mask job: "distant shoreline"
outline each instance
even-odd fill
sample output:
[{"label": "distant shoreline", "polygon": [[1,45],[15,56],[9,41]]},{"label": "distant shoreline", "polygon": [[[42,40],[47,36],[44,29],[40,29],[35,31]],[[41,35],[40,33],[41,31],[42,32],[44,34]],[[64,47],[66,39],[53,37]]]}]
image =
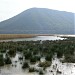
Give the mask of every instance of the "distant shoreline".
[{"label": "distant shoreline", "polygon": [[75,35],[71,35],[65,34],[66,35],[62,34],[0,34],[0,40],[12,39],[23,38],[29,38],[39,36],[51,36],[64,37],[75,37]]}]

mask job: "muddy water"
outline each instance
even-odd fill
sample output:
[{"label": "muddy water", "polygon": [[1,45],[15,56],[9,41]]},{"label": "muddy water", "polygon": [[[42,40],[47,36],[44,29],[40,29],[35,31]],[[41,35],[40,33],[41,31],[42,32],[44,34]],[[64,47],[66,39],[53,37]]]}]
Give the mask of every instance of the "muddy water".
[{"label": "muddy water", "polygon": [[[59,59],[55,57],[56,58],[52,60],[52,65],[49,67],[44,71],[44,75],[75,75],[75,65],[74,67],[75,64],[71,63],[61,63]],[[10,59],[12,59],[12,65],[7,65],[3,67],[0,68],[0,75],[39,75],[39,73],[37,72],[30,73],[29,74],[28,69],[24,70],[21,68],[22,66],[21,62],[23,62],[19,60],[18,57],[22,55],[19,53],[17,53],[15,57]],[[43,69],[37,66],[38,65],[38,61],[35,65],[29,65],[32,66],[38,69]],[[44,60],[45,58],[44,57],[42,58],[41,59],[42,62],[46,60]],[[62,73],[61,74],[56,72],[58,71],[56,70],[58,70]],[[15,62],[16,61],[18,62]]]},{"label": "muddy water", "polygon": [[[52,61],[52,65],[48,68],[47,67],[47,71],[46,75],[75,75],[75,67],[74,66],[75,64],[71,63],[61,63],[57,57],[56,59]],[[56,65],[57,63],[57,65],[56,69],[53,69],[53,65]],[[61,73],[62,74],[58,73],[57,73],[57,68]],[[52,70],[54,72],[48,72]]]},{"label": "muddy water", "polygon": [[21,61],[17,58],[22,55],[19,53],[18,52],[14,58],[11,58],[12,62],[12,64],[11,65],[7,65],[3,67],[0,68],[0,75],[37,75],[37,73],[28,73],[28,70],[23,70],[22,68],[22,64],[20,64],[24,61]]}]

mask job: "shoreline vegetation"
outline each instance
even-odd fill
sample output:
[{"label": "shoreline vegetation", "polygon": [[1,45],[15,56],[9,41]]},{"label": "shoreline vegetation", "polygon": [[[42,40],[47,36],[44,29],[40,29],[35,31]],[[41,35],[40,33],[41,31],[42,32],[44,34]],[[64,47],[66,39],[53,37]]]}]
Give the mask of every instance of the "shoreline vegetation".
[{"label": "shoreline vegetation", "polygon": [[64,37],[75,37],[74,35],[72,35],[64,34],[66,35],[62,34],[63,35],[57,34],[0,34],[0,40],[12,39],[25,38],[30,38],[38,36],[51,36]]},{"label": "shoreline vegetation", "polygon": [[[56,54],[58,59],[63,58],[62,60],[59,60],[63,63],[75,63],[75,38],[73,37],[68,37],[67,39],[61,40],[56,40],[52,41],[50,40],[42,41],[42,44],[40,40],[38,41],[24,41],[12,42],[14,41],[8,42],[0,42],[0,66],[5,66],[3,65],[11,64],[13,65],[11,60],[10,57],[14,57],[18,51],[19,52],[23,54],[23,56],[18,58],[20,59],[18,60],[22,60],[22,69],[29,69],[29,72],[33,72],[35,71],[39,72],[39,74],[43,73],[46,69],[46,68],[51,66],[52,62],[52,58],[54,61],[54,55]],[[30,67],[30,66],[29,64],[30,63],[31,64],[36,64],[34,63],[38,62],[40,63],[36,66],[41,67],[44,69],[41,71],[39,71],[34,68],[36,67]],[[42,62],[40,60],[43,56],[45,59],[45,60],[46,61]],[[57,68],[56,71],[57,69],[57,73],[61,73],[61,70],[60,72]],[[3,56],[4,52],[6,57],[4,58]],[[30,62],[29,63],[28,62],[25,60],[27,60]],[[16,61],[15,61],[16,63],[18,62]],[[8,63],[6,62],[9,61]],[[57,67],[57,64],[56,65]]]}]

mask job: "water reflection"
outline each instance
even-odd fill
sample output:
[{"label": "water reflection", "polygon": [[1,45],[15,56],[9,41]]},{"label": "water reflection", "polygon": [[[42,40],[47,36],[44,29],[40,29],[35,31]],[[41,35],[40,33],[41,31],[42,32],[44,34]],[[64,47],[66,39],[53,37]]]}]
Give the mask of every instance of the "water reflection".
[{"label": "water reflection", "polygon": [[36,36],[38,37],[26,38],[22,38],[14,39],[4,40],[0,40],[1,41],[7,41],[5,42],[10,41],[32,41],[43,40],[41,41],[46,40],[61,40],[65,39],[57,36]]},{"label": "water reflection", "polygon": [[[75,67],[74,66],[75,64],[71,63],[61,63],[59,59],[55,57],[56,58],[52,60],[52,65],[45,70],[45,75],[70,75],[75,75]],[[30,73],[29,74],[28,69],[24,70],[20,67],[22,67],[21,61],[17,58],[20,58],[18,57],[22,55],[19,53],[17,53],[15,57],[11,58],[12,60],[13,67],[12,65],[7,65],[3,67],[0,68],[0,75],[40,75],[36,72]],[[29,65],[34,67],[39,69],[41,68],[37,66],[38,62],[34,65]],[[45,60],[44,56],[42,59],[41,57],[41,61],[45,61],[44,58]],[[57,69],[62,73],[60,74],[59,73],[57,74]],[[18,62],[15,62],[16,61]],[[15,67],[15,65],[16,65],[16,66]]]}]

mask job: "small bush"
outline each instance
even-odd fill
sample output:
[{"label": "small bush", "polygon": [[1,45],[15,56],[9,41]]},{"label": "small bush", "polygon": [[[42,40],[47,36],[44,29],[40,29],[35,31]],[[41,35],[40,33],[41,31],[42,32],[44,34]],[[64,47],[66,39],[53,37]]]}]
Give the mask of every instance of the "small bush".
[{"label": "small bush", "polygon": [[16,51],[14,49],[10,49],[8,52],[8,54],[12,57],[14,57],[16,55]]},{"label": "small bush", "polygon": [[66,54],[65,57],[66,58],[62,61],[63,63],[66,62],[71,63],[75,63],[75,59],[74,56]]},{"label": "small bush", "polygon": [[0,66],[4,66],[4,61],[3,54],[0,54]]},{"label": "small bush", "polygon": [[24,52],[25,59],[30,59],[32,56],[31,52],[26,52],[25,54]]},{"label": "small bush", "polygon": [[29,66],[28,62],[24,62],[22,68],[24,69],[29,68]]},{"label": "small bush", "polygon": [[35,72],[36,71],[35,68],[31,67],[30,69],[29,67],[29,72]]},{"label": "small bush", "polygon": [[34,62],[33,63],[37,61],[36,58],[37,57],[31,57],[30,62]]},{"label": "small bush", "polygon": [[39,67],[49,67],[51,64],[51,62],[47,61],[43,62],[41,62],[39,63]]},{"label": "small bush", "polygon": [[39,75],[44,75],[43,71],[39,71]]},{"label": "small bush", "polygon": [[45,59],[48,61],[51,61],[52,59],[52,54],[48,54]]},{"label": "small bush", "polygon": [[11,64],[12,63],[10,58],[7,56],[6,56],[5,60],[5,64]]}]

